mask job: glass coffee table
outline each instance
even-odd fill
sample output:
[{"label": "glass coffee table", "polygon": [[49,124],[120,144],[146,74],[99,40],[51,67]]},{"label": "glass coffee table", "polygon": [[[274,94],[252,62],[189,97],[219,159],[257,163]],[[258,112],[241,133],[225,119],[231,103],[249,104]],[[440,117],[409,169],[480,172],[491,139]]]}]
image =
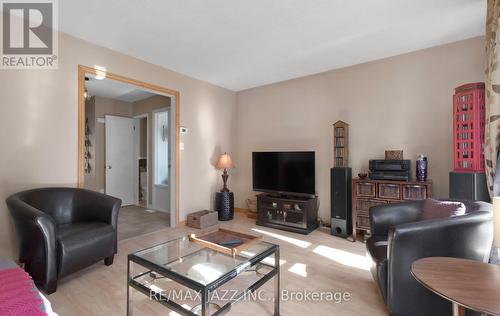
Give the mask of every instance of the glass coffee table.
[{"label": "glass coffee table", "polygon": [[[272,298],[267,298],[274,303],[274,316],[280,316],[280,253],[279,246],[261,241],[252,245],[234,257],[205,247],[197,243],[190,241],[188,235],[128,255],[127,315],[132,315],[132,288],[181,315],[190,316],[212,316],[222,315],[230,311],[232,305],[241,300],[252,296],[265,283],[274,278],[274,286]],[[243,275],[251,275],[253,280],[242,288],[224,289]],[[181,304],[187,300],[197,305],[192,307],[188,304]],[[226,296],[221,299],[222,294]]]}]

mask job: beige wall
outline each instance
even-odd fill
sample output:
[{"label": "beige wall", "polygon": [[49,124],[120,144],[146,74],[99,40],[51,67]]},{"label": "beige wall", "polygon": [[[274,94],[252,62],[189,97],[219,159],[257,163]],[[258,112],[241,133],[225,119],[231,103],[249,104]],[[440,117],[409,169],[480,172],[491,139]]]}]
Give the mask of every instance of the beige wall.
[{"label": "beige wall", "polygon": [[235,161],[231,185],[236,192],[237,206],[244,207],[246,198],[252,194],[251,165],[251,152],[270,150],[316,150],[316,189],[321,201],[320,216],[325,219],[329,217],[330,200],[329,170],[332,165],[332,124],[339,119],[350,123],[350,163],[354,175],[367,170],[368,160],[372,158],[383,158],[385,149],[403,149],[405,158],[412,159],[414,169],[416,154],[421,153],[428,155],[430,166],[430,178],[434,180],[436,196],[448,196],[448,173],[452,168],[452,90],[460,84],[484,80],[484,39],[481,37],[346,68],[248,90],[238,93],[237,106],[237,131]]},{"label": "beige wall", "polygon": [[141,157],[145,157],[147,156],[148,142],[148,137],[147,139],[148,133],[148,129],[147,118],[144,117],[139,120],[139,126],[140,124],[139,130],[140,136],[139,145],[140,149],[139,150],[139,156]]},{"label": "beige wall", "polygon": [[55,185],[74,186],[77,180],[77,64],[90,66],[99,65],[105,67],[111,72],[180,91],[180,115],[181,125],[189,127],[189,133],[180,137],[186,148],[180,154],[180,219],[183,220],[188,212],[210,208],[213,194],[218,187],[219,177],[211,162],[215,151],[222,149],[232,151],[231,145],[234,132],[234,111],[236,99],[235,93],[224,89],[95,45],[61,33],[59,43],[59,70],[0,70],[0,96],[2,111],[0,118],[1,133],[0,140],[3,150],[0,156],[0,257],[13,257],[16,252],[15,235],[5,202],[7,196],[18,191],[35,187]]}]

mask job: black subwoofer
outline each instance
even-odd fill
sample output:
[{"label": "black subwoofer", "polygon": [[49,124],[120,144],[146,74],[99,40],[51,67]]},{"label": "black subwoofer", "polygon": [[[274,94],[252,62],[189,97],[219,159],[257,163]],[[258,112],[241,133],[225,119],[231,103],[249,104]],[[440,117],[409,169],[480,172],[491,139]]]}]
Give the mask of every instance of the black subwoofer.
[{"label": "black subwoofer", "polygon": [[461,199],[481,201],[490,202],[490,198],[487,186],[486,176],[485,173],[461,172],[450,172],[449,181],[450,198],[457,199]]},{"label": "black subwoofer", "polygon": [[351,208],[352,203],[351,184],[352,183],[351,168],[343,167],[335,167],[331,169],[331,234],[336,236],[345,237],[352,235],[352,223]]}]

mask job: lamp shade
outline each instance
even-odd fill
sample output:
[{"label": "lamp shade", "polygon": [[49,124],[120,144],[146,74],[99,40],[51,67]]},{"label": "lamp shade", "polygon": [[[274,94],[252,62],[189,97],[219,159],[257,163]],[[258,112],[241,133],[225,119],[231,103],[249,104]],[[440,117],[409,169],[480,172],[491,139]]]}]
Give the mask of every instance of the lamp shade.
[{"label": "lamp shade", "polygon": [[500,197],[493,197],[493,213],[494,233],[494,244],[498,249],[500,246]]},{"label": "lamp shade", "polygon": [[231,158],[229,154],[225,153],[219,157],[216,167],[218,169],[229,169],[234,168],[234,166]]}]

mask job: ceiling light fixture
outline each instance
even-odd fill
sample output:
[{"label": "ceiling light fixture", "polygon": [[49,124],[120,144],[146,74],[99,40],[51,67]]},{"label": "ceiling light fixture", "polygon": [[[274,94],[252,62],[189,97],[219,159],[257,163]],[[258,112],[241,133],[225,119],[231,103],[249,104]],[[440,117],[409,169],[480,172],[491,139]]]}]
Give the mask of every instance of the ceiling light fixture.
[{"label": "ceiling light fixture", "polygon": [[105,67],[96,65],[94,67],[96,71],[95,75],[95,79],[100,80],[102,80],[106,78],[106,74],[107,70]]}]

